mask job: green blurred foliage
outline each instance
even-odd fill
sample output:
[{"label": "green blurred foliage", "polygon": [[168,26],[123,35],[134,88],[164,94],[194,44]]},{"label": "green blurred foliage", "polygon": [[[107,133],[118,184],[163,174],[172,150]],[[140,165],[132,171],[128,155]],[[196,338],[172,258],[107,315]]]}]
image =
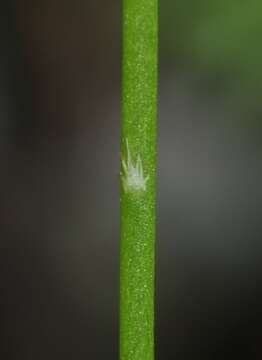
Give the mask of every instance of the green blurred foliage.
[{"label": "green blurred foliage", "polygon": [[259,99],[262,86],[262,0],[209,0],[166,0],[161,7],[161,36],[160,43],[162,48],[163,60],[175,62],[178,68],[195,73],[212,80],[214,88],[219,84],[219,89],[231,95],[236,99],[245,98],[246,104],[257,111],[260,106]]}]

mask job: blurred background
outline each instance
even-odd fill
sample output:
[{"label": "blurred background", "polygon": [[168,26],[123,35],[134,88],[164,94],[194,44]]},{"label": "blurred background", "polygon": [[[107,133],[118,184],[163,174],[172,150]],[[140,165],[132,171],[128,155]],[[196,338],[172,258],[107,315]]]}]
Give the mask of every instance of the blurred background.
[{"label": "blurred background", "polygon": [[[121,2],[86,0],[2,0],[0,7],[0,36],[1,40],[0,73],[0,292],[0,356],[2,360],[118,359],[118,290],[119,198],[118,187],[121,79]],[[241,1],[237,0],[166,0],[160,2],[160,49],[159,86],[157,290],[156,317],[157,359],[173,360],[216,359],[261,359],[262,355],[262,220],[262,105],[261,101],[262,77],[262,5],[260,0]]]}]

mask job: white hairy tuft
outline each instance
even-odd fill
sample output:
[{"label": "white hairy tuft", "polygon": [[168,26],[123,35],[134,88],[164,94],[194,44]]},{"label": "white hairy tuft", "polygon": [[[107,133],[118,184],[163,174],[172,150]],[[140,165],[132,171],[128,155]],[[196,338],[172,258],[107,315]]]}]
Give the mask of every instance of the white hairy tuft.
[{"label": "white hairy tuft", "polygon": [[135,163],[133,160],[130,151],[128,140],[126,138],[127,158],[128,159],[122,159],[122,171],[123,169],[122,176],[123,186],[125,191],[141,191],[141,190],[145,191],[146,189],[146,184],[149,179],[149,177],[144,177],[143,170],[142,161],[140,155],[137,156],[137,159]]}]

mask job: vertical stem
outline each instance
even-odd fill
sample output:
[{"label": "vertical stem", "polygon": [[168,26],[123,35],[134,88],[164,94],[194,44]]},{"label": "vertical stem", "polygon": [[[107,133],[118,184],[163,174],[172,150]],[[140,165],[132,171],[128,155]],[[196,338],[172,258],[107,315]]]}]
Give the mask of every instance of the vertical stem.
[{"label": "vertical stem", "polygon": [[120,360],[154,360],[154,315],[155,227],[156,147],[157,82],[157,34],[158,0],[123,0],[123,79],[121,153],[122,158],[121,181],[121,226],[120,283]]}]

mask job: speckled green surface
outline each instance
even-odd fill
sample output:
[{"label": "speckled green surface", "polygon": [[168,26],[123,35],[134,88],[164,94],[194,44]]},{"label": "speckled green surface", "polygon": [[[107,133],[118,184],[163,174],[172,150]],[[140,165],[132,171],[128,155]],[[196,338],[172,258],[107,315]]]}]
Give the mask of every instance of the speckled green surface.
[{"label": "speckled green surface", "polygon": [[120,272],[120,360],[154,360],[154,307],[155,251],[155,202],[156,170],[156,139],[157,83],[157,0],[123,0],[123,74],[122,123],[121,146],[122,167],[121,174],[121,249]]}]

